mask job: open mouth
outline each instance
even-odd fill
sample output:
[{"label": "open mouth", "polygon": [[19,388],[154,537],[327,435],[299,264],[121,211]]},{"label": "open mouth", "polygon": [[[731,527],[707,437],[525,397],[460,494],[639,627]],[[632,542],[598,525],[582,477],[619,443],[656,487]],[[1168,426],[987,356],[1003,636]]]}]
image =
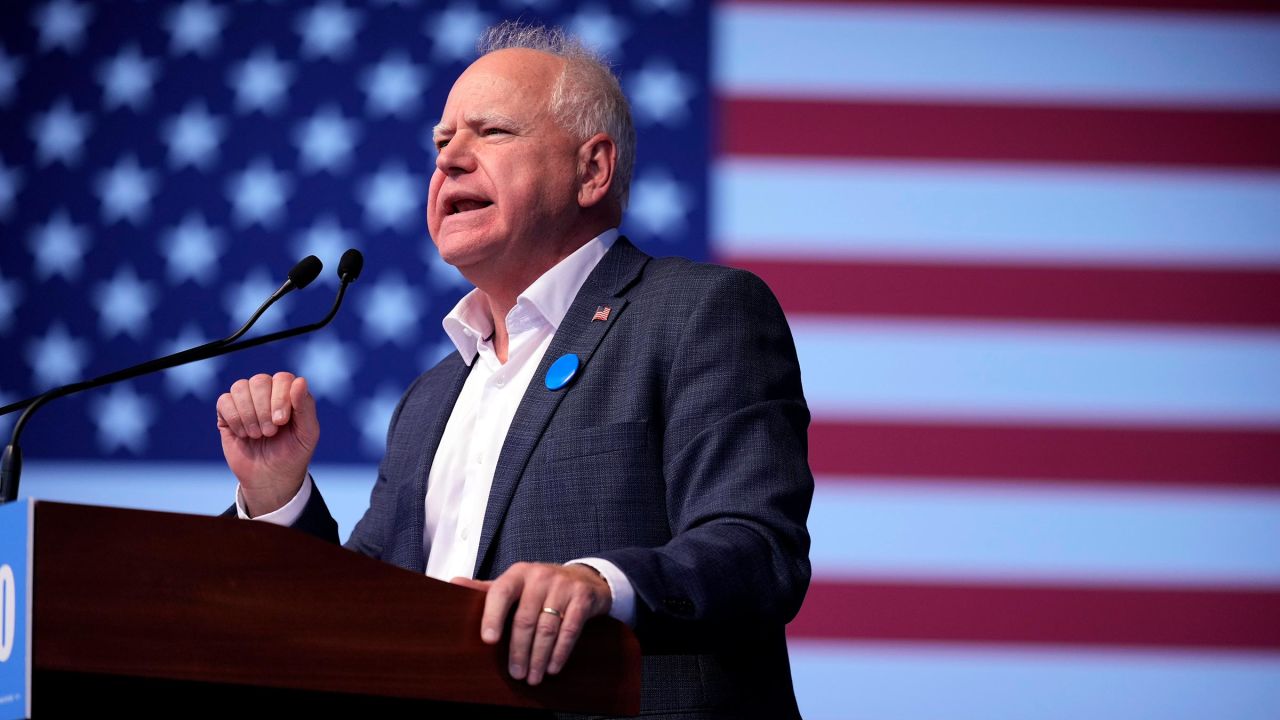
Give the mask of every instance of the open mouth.
[{"label": "open mouth", "polygon": [[454,215],[484,208],[492,205],[493,203],[489,201],[465,199],[450,204],[448,215]]}]

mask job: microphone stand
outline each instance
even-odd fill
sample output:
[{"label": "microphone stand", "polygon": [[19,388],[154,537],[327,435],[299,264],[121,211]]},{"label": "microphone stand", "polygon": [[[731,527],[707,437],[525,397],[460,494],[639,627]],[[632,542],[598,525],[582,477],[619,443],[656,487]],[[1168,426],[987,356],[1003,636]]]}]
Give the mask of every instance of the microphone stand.
[{"label": "microphone stand", "polygon": [[8,406],[4,409],[21,407],[25,403],[26,409],[14,425],[10,441],[0,457],[0,504],[11,502],[17,498],[22,462],[19,440],[25,425],[36,410],[53,400],[90,389],[190,363],[252,348],[260,345],[309,333],[324,327],[334,318],[344,298],[347,287],[355,278],[359,271],[343,275],[334,303],[328,313],[318,322],[279,331],[240,342],[226,342],[243,334],[266,307],[261,308],[241,331],[227,339],[216,341],[117,371],[89,380],[56,388],[34,398]]}]

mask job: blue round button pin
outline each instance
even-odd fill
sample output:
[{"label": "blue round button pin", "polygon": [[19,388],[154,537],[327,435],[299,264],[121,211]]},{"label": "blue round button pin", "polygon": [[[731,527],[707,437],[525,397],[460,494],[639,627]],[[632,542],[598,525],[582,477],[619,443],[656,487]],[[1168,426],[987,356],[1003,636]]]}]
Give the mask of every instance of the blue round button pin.
[{"label": "blue round button pin", "polygon": [[554,391],[562,389],[572,382],[579,368],[580,360],[576,354],[568,353],[556,359],[548,369],[545,378],[545,384],[548,390]]}]

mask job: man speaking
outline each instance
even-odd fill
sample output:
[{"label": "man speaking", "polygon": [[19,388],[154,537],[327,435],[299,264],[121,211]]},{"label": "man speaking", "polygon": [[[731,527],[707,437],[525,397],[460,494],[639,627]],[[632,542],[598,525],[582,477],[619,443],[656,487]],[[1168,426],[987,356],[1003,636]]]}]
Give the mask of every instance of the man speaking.
[{"label": "man speaking", "polygon": [[[457,350],[410,385],[391,419],[386,447],[368,509],[346,542],[349,548],[400,566],[487,592],[480,634],[487,643],[498,642],[510,618],[510,674],[535,685],[565,666],[586,620],[606,613],[632,625],[643,647],[642,712],[657,718],[797,717],[782,629],[798,611],[810,578],[806,521],[814,485],[806,457],[808,415],[791,334],[775,298],[749,273],[677,259],[651,259],[618,234],[635,156],[635,136],[626,99],[607,65],[558,30],[507,23],[487,32],[480,57],[455,81],[434,134],[438,154],[429,192],[428,225],[440,255],[475,285],[442,322]],[[305,379],[282,372],[237,381],[216,403],[225,460],[239,481],[236,510],[241,516],[291,525],[337,542],[337,529],[307,468],[321,433]]]}]

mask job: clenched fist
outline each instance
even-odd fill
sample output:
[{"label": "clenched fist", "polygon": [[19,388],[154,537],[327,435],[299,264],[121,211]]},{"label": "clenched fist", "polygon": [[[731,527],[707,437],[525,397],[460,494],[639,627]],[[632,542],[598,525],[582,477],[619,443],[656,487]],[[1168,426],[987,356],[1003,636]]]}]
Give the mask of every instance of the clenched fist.
[{"label": "clenched fist", "polygon": [[272,376],[261,374],[237,381],[217,401],[217,419],[224,455],[229,467],[240,483],[241,493],[250,516],[258,516],[277,510],[288,502],[300,489],[319,438],[319,430],[315,401],[308,389],[306,380],[287,372],[279,372]]}]

